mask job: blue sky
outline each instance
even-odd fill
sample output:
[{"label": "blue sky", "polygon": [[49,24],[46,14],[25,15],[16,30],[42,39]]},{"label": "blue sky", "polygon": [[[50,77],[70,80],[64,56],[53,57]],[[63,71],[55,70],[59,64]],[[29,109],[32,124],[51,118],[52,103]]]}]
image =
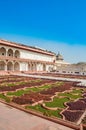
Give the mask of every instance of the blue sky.
[{"label": "blue sky", "polygon": [[65,60],[72,63],[83,61],[86,61],[86,57],[85,53],[86,49],[86,0],[2,0],[4,1],[0,1],[0,38],[22,43],[33,46],[38,46],[57,53],[58,53],[59,50],[63,55]]}]

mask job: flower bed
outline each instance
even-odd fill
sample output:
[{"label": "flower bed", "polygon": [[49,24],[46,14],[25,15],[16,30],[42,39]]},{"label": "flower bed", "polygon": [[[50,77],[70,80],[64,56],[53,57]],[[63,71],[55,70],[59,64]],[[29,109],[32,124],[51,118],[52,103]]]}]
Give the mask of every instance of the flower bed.
[{"label": "flower bed", "polygon": [[62,113],[65,117],[65,119],[72,122],[76,122],[81,116],[83,113],[82,111],[76,111],[76,112],[65,110],[67,111],[65,111]]},{"label": "flower bed", "polygon": [[16,84],[12,84],[8,86],[1,86],[0,88],[0,92],[7,91],[16,91],[16,89],[24,88],[28,87],[26,88],[34,86],[39,86],[45,84],[47,84],[55,82],[56,81],[46,80],[41,80],[38,82],[37,83],[35,79],[35,82],[26,82],[28,83],[24,82],[21,82],[19,85],[15,83]]},{"label": "flower bed", "polygon": [[26,104],[30,104],[41,101],[41,100],[48,101],[52,99],[48,96],[45,96],[39,93],[31,93],[29,94],[25,94],[19,97],[13,97],[12,101],[18,104],[22,104],[20,105]]},{"label": "flower bed", "polygon": [[65,82],[64,84],[59,87],[57,86],[58,87],[53,87],[47,90],[44,90],[40,92],[41,94],[48,95],[53,95],[57,92],[62,92],[66,90],[70,90],[72,87],[72,82]]},{"label": "flower bed", "polygon": [[86,108],[86,103],[81,100],[79,100],[75,102],[70,102],[66,104],[69,106],[68,110],[85,110]]}]

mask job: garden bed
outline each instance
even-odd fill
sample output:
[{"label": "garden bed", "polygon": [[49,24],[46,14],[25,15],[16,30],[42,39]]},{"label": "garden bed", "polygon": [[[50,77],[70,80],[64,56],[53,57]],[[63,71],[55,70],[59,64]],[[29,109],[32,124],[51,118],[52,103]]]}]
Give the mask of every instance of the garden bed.
[{"label": "garden bed", "polygon": [[[65,120],[73,122],[77,122],[79,120],[86,108],[86,88],[77,87],[76,84],[78,83],[74,82],[60,81],[44,79],[28,78],[30,77],[17,76],[17,79],[16,76],[9,76],[3,77],[5,76],[1,77],[0,78],[0,99],[1,99],[7,102],[12,102],[21,106],[27,109],[31,109],[41,113],[42,114],[46,116],[52,116],[56,118],[61,118]],[[45,107],[43,107],[43,104],[45,104]],[[71,118],[68,117],[70,116]]]}]

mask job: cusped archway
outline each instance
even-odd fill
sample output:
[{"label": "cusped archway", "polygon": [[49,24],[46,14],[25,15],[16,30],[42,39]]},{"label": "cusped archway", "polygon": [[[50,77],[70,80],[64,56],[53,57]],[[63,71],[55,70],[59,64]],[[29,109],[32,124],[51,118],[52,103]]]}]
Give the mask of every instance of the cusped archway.
[{"label": "cusped archway", "polygon": [[7,65],[7,70],[9,71],[13,71],[13,63],[12,62],[8,62]]},{"label": "cusped archway", "polygon": [[8,51],[7,55],[13,57],[13,50],[12,49],[8,49]]},{"label": "cusped archway", "polygon": [[17,49],[15,52],[15,57],[18,58],[20,57],[20,53]]},{"label": "cusped archway", "polygon": [[31,66],[31,71],[34,71],[34,63],[32,63]]},{"label": "cusped archway", "polygon": [[37,71],[37,66],[35,62],[34,65],[34,71]]},{"label": "cusped archway", "polygon": [[20,66],[18,62],[17,61],[14,65],[14,69],[15,71],[19,71],[20,70]]},{"label": "cusped archway", "polygon": [[0,70],[5,70],[5,62],[4,61],[0,61]]},{"label": "cusped archway", "polygon": [[31,71],[36,71],[37,69],[36,63],[32,63],[31,66]]},{"label": "cusped archway", "polygon": [[28,63],[28,71],[31,71],[31,65],[32,64]]},{"label": "cusped archway", "polygon": [[46,71],[46,64],[43,64],[43,71]]},{"label": "cusped archway", "polygon": [[6,49],[3,47],[1,47],[0,50],[0,55],[2,56],[6,56]]},{"label": "cusped archway", "polygon": [[34,69],[34,64],[31,64],[31,71],[35,70]]}]

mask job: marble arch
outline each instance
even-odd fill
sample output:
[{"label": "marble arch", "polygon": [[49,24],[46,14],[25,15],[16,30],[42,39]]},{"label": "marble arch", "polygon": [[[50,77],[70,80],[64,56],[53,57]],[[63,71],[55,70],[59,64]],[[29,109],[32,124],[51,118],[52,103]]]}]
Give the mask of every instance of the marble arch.
[{"label": "marble arch", "polygon": [[6,49],[3,47],[1,47],[0,50],[0,55],[2,56],[6,56]]},{"label": "marble arch", "polygon": [[4,70],[5,72],[5,65],[6,65],[4,61],[0,61],[0,70]]},{"label": "marble arch", "polygon": [[19,50],[15,50],[14,56],[17,58],[20,58],[20,54]]},{"label": "marble arch", "polygon": [[8,49],[7,55],[13,57],[13,50],[12,49]]},{"label": "marble arch", "polygon": [[7,70],[9,71],[13,71],[13,64],[10,60],[7,64]]},{"label": "marble arch", "polygon": [[19,71],[20,69],[20,65],[17,61],[15,64],[14,62],[14,71]]}]

